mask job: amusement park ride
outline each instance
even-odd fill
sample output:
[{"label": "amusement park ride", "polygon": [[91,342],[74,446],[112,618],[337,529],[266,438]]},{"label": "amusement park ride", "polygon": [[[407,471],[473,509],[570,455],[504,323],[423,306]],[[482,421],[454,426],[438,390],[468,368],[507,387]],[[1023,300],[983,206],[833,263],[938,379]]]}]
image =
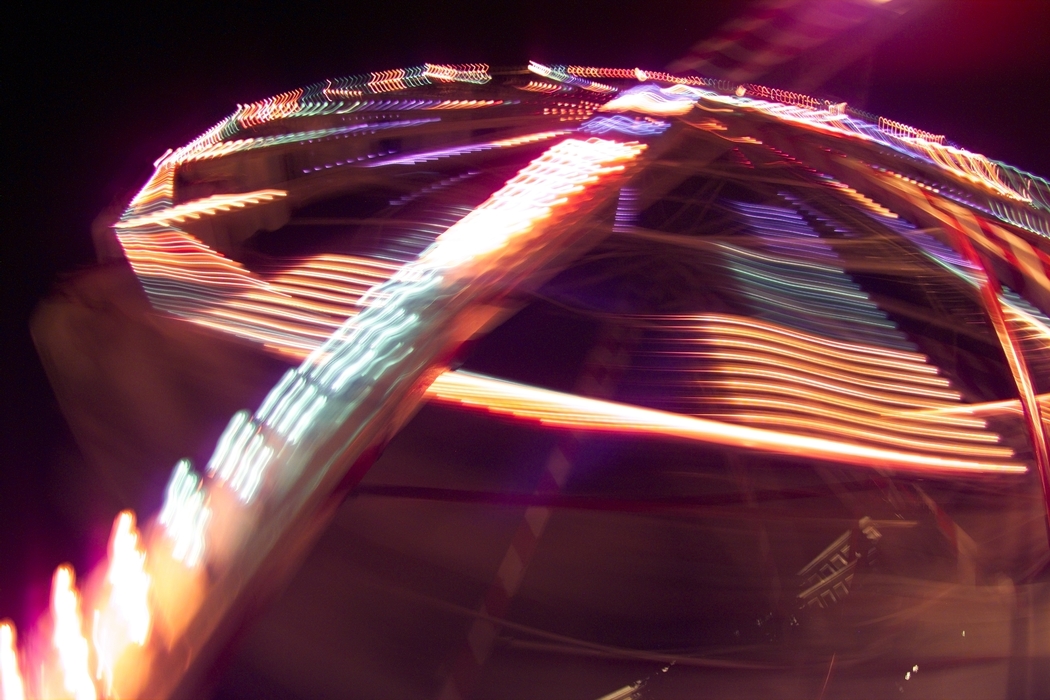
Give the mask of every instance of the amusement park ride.
[{"label": "amusement park ride", "polygon": [[[55,391],[83,448],[135,508],[116,515],[108,558],[93,572],[55,571],[50,614],[30,631],[0,624],[0,686],[3,698],[190,698],[212,683],[216,660],[266,604],[346,638],[304,658],[259,651],[254,662],[307,697],[477,697],[510,696],[601,697],[679,697],[702,682],[709,697],[770,694],[766,679],[788,672],[808,698],[836,671],[844,685],[932,681],[958,666],[982,665],[976,690],[1033,688],[1036,660],[1049,653],[1045,573],[1050,509],[1050,184],[923,131],[839,104],[751,84],[647,71],[529,63],[525,68],[430,65],[325,81],[244,106],[184,147],[167,152],[118,220],[95,236],[101,266],[78,277],[39,314],[33,332]],[[333,594],[326,612],[295,604],[298,587]],[[284,645],[311,634],[287,618]],[[983,619],[1023,608],[1002,630]],[[964,630],[960,608],[982,618]]]}]

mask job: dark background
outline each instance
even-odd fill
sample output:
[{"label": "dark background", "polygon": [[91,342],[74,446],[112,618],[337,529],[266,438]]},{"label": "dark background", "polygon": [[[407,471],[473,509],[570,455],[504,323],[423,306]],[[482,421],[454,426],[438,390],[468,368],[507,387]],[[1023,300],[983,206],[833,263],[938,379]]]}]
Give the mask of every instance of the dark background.
[{"label": "dark background", "polygon": [[[489,2],[389,3],[327,7],[301,2],[264,9],[259,5],[212,5],[202,9],[167,3],[118,11],[84,7],[4,11],[4,143],[3,228],[0,273],[3,282],[2,433],[0,440],[0,613],[27,629],[46,604],[51,571],[64,560],[88,571],[106,544],[108,521],[86,532],[65,515],[67,471],[84,469],[83,460],[62,418],[29,338],[28,325],[34,307],[64,274],[93,263],[90,224],[105,206],[123,201],[147,178],[153,161],[168,148],[182,145],[231,112],[237,102],[249,102],[326,77],[434,62],[487,62],[493,65],[523,64],[528,60],[605,66],[662,68],[747,6],[744,2],[686,0],[681,2],[539,2],[498,4]],[[1045,176],[1049,175],[1050,3],[1043,0],[932,0],[927,11],[833,80],[823,92],[862,108],[946,136],[970,149]]]}]

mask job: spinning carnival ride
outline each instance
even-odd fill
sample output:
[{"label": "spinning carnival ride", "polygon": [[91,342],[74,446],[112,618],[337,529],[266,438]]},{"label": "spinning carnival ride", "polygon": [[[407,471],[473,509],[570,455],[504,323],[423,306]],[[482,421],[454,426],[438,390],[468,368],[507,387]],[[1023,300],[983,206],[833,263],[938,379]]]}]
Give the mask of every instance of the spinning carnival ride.
[{"label": "spinning carnival ride", "polygon": [[[945,138],[840,105],[767,88],[650,71],[531,64],[521,71],[434,65],[327,81],[245,106],[184,147],[169,152],[97,248],[108,265],[76,282],[74,293],[46,308],[33,333],[76,436],[142,513],[155,509],[158,461],[169,476],[156,517],[117,516],[107,561],[80,583],[68,566],[55,573],[50,615],[18,645],[11,624],[0,625],[2,697],[192,697],[241,622],[293,575],[336,520],[363,537],[463,578],[462,586],[413,584],[414,623],[408,632],[377,613],[362,636],[422,640],[412,652],[362,660],[331,687],[371,697],[483,697],[511,687],[659,697],[704,678],[710,694],[788,669],[828,681],[839,654],[839,674],[896,673],[909,644],[885,630],[887,618],[907,630],[928,674],[967,662],[987,664],[1003,689],[1027,682],[1026,660],[1045,652],[1004,632],[980,647],[941,646],[939,627],[921,641],[902,599],[905,586],[927,586],[921,606],[945,598],[1001,612],[1002,591],[981,598],[990,580],[1028,586],[1048,562],[1050,371],[1050,184],[945,142]],[[175,418],[144,441],[165,444],[117,455],[100,434],[135,435],[134,414],[150,411],[119,367],[130,356],[161,366],[166,353],[183,373],[198,365],[197,404],[184,406],[160,379],[149,402]],[[88,388],[62,343],[61,333],[97,333],[106,323],[89,299],[115,298],[124,329],[95,349],[110,399],[126,408],[123,417],[85,418]],[[418,503],[451,505],[405,536],[425,543],[455,530],[469,552],[450,556],[446,543],[392,545],[379,534],[367,498],[393,512]],[[677,542],[665,555],[612,567],[609,551],[624,557]],[[404,676],[399,664],[420,671],[394,690],[359,679]],[[605,675],[592,672],[596,660],[623,662]],[[218,436],[211,414],[229,422]],[[740,635],[744,617],[760,629]]]}]

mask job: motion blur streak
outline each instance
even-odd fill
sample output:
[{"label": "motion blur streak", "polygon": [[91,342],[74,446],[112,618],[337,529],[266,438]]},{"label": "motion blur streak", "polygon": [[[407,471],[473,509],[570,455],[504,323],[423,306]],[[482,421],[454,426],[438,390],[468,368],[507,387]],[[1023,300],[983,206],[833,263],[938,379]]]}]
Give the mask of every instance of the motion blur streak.
[{"label": "motion blur streak", "polygon": [[52,640],[58,655],[59,669],[64,690],[72,695],[75,700],[94,700],[98,697],[89,667],[89,644],[82,631],[80,596],[75,587],[75,576],[71,567],[64,564],[55,571],[52,586],[51,611],[54,628]]},{"label": "motion blur streak", "polygon": [[1010,449],[988,445],[999,440],[981,421],[921,418],[915,411],[956,406],[961,398],[920,354],[862,343],[837,341],[761,320],[723,315],[705,315],[662,320],[661,326],[677,338],[674,350],[662,351],[680,362],[695,361],[696,384],[704,386],[694,412],[776,428],[790,424],[808,432],[830,436],[845,434],[864,442],[985,458],[1010,458]]},{"label": "motion blur streak", "polygon": [[670,88],[661,88],[652,84],[644,84],[620,93],[603,107],[603,111],[633,111],[666,116],[686,114],[700,100],[762,113],[773,118],[840,135],[876,142],[912,156],[918,156],[967,181],[987,188],[996,194],[1019,202],[1032,203],[1032,197],[1014,187],[1001,165],[981,155],[942,143],[943,137],[912,129],[896,122],[881,120],[874,124],[850,116],[837,105],[829,103],[785,104],[746,96],[747,89],[742,87],[739,95],[726,95],[715,91],[678,84]]},{"label": "motion blur streak", "polygon": [[233,208],[242,208],[248,205],[270,201],[287,196],[286,191],[268,189],[240,194],[226,195],[216,195],[141,216],[120,221],[114,226],[118,229],[134,228],[154,224],[167,224],[178,223],[190,219],[197,219],[203,216],[228,211]]},{"label": "motion blur streak", "polygon": [[376,167],[394,165],[416,164],[435,160],[445,157],[462,155],[494,149],[511,147],[533,143],[549,139],[567,133],[566,131],[548,131],[485,143],[473,144],[427,152],[418,153],[400,157],[384,159],[370,164],[366,167]]},{"label": "motion blur streak", "polygon": [[16,632],[13,624],[4,620],[0,625],[0,700],[24,700],[25,696],[23,681],[21,675],[19,660],[16,650]]},{"label": "motion blur streak", "polygon": [[487,255],[506,248],[529,232],[539,222],[605,176],[615,173],[644,150],[645,145],[592,138],[586,141],[567,139],[547,150],[477,208],[441,234],[419,258],[400,269],[387,282],[372,289],[362,300],[363,311],[348,321],[308,357],[298,369],[289,371],[264,401],[255,417],[239,414],[230,422],[208,466],[208,474],[228,485],[245,505],[253,502],[279,452],[308,433],[332,395],[355,406],[367,396],[373,384],[415,350],[408,339],[420,330],[422,315],[447,288],[480,273]]},{"label": "motion blur streak", "polygon": [[222,157],[250,150],[304,142],[314,143],[337,139],[343,139],[358,135],[371,135],[381,130],[426,124],[441,121],[438,117],[429,118],[375,122],[297,132],[263,137],[252,137],[221,142],[210,145],[183,158],[183,163]]},{"label": "motion blur streak", "polygon": [[636,120],[620,115],[615,115],[611,117],[596,117],[584,123],[579,127],[581,131],[597,134],[613,131],[625,134],[639,136],[650,136],[660,134],[671,126],[668,122],[647,119],[643,120]]},{"label": "motion blur streak", "polygon": [[651,81],[698,86],[712,86],[720,82],[711,79],[698,76],[678,76],[659,71],[643,70],[638,68],[628,69],[589,67],[569,65],[565,70],[568,74],[581,77],[594,78],[636,79],[640,82]]},{"label": "motion blur streak", "polygon": [[943,457],[871,447],[843,441],[812,437],[761,428],[754,428],[556,392],[458,371],[441,375],[427,390],[432,399],[476,408],[553,427],[631,434],[656,434],[773,453],[827,460],[844,464],[930,474],[1025,473],[1024,465],[1007,461],[981,461]]},{"label": "motion blur streak", "polygon": [[566,71],[564,66],[546,66],[530,60],[528,70],[545,78],[593,92],[611,94],[616,93],[617,89],[607,85],[571,75]]},{"label": "motion blur streak", "polygon": [[[273,543],[317,514],[319,501],[347,488],[414,410],[428,381],[428,398],[562,429],[677,438],[738,449],[928,476],[1023,474],[1022,452],[998,443],[1017,413],[1048,416],[1046,387],[1024,387],[1022,401],[961,402],[1008,395],[955,390],[960,374],[926,357],[865,280],[855,236],[806,204],[803,185],[898,233],[969,284],[991,291],[989,314],[999,308],[1007,353],[1050,358],[1050,321],[1036,309],[1050,298],[1050,261],[1038,246],[980,217],[987,215],[1046,236],[1050,189],[1045,181],[947,144],[945,137],[794,92],[651,71],[534,64],[485,91],[439,88],[424,94],[385,94],[448,82],[483,84],[494,80],[484,64],[418,66],[325,81],[245,105],[183,147],[167,152],[113,229],[154,310],[264,346],[302,363],[284,375],[257,409],[234,414],[202,476],[186,459],[174,465],[157,519],[144,545],[129,511],[116,517],[107,561],[86,581],[83,617],[71,567],[59,567],[53,579],[51,619],[29,637],[24,688],[13,624],[0,622],[0,688],[4,698],[138,696],[131,688],[171,689],[245,593],[283,552]],[[611,213],[614,176],[647,147],[632,141],[565,138],[575,127],[581,134],[617,134],[672,143],[679,137],[730,150],[708,165],[702,180],[746,164],[743,180],[775,167],[806,180],[782,179],[756,203],[712,195],[706,204],[734,223],[706,241],[703,225],[688,237],[687,208],[675,225],[656,223],[664,203],[700,202],[699,194],[651,198],[644,177],[621,189],[612,228],[616,238],[677,237],[705,250],[699,269],[709,270],[719,305],[648,307],[623,320],[654,346],[631,359],[656,358],[636,405],[589,399],[444,368],[456,347],[485,328],[505,292],[523,282],[597,237],[600,217]],[[358,254],[333,253],[276,261],[238,236],[337,225]],[[366,218],[313,219],[302,210],[356,180],[405,182],[378,197],[379,210]],[[964,258],[905,219],[921,210],[979,247],[1009,288],[990,289],[979,257]],[[495,192],[519,154],[497,151],[490,164],[456,156],[537,144],[546,149]],[[794,136],[868,154],[865,160],[822,146],[816,162],[784,153]],[[915,205],[897,214],[871,199],[880,189]],[[478,175],[435,212],[431,194]],[[252,174],[222,194],[218,173]],[[962,189],[930,179],[934,170],[964,181]],[[1042,374],[1014,375],[1018,385]]]},{"label": "motion blur streak", "polygon": [[199,476],[193,472],[188,460],[180,460],[173,471],[166,490],[164,504],[158,519],[159,523],[164,529],[165,534],[172,542],[172,558],[190,567],[196,566],[203,556],[205,547],[205,533],[211,513],[205,504],[205,495]]},{"label": "motion blur streak", "polygon": [[691,111],[700,95],[688,89],[684,93],[679,89],[680,85],[665,90],[651,84],[644,84],[621,93],[602,107],[600,111],[618,112],[633,111],[662,116],[679,116]]},{"label": "motion blur streak", "polygon": [[96,611],[93,628],[93,642],[98,661],[97,677],[103,681],[108,693],[113,689],[114,671],[124,651],[131,645],[144,646],[147,640],[151,625],[151,614],[149,602],[151,579],[145,568],[146,556],[140,545],[139,534],[135,526],[135,518],[132,512],[124,511],[115,519],[109,547],[109,564],[106,580],[109,591],[105,605]]}]

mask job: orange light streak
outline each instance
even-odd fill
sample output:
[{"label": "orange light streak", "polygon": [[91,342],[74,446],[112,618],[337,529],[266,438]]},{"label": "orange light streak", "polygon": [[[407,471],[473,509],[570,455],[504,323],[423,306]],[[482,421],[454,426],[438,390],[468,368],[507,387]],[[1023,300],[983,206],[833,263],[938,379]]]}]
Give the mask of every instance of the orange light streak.
[{"label": "orange light streak", "polygon": [[568,92],[573,90],[573,87],[561,84],[549,83],[542,81],[532,80],[527,84],[518,88],[524,91],[535,92],[550,94],[561,92]]},{"label": "orange light streak", "polygon": [[[765,411],[734,411],[730,413],[705,413],[704,417],[725,419],[734,422],[762,425],[791,426],[809,434],[843,435],[866,442],[920,450],[941,454],[958,454],[966,456],[997,459],[1001,458],[1010,459],[1014,453],[1008,448],[985,448],[980,446],[939,443],[914,438],[912,433],[898,422],[878,422],[816,406],[807,406],[799,408],[798,404],[788,399],[777,400],[745,397],[726,400],[727,404],[765,409],[770,409]],[[946,432],[924,427],[921,433],[939,435]],[[972,435],[954,433],[947,436],[953,438],[972,439]],[[998,437],[989,433],[977,434],[990,437],[985,442],[994,442]],[[873,429],[874,425],[886,426],[885,432]]]},{"label": "orange light streak", "polygon": [[249,205],[267,202],[288,196],[286,191],[275,189],[264,189],[246,193],[215,195],[136,217],[120,221],[114,227],[119,229],[135,228],[152,225],[168,225],[228,211],[235,208],[243,208]]},{"label": "orange light streak", "polygon": [[473,64],[448,65],[442,64],[432,64],[426,63],[424,67],[424,75],[429,78],[441,82],[466,82],[479,84],[488,83],[491,79],[488,64],[481,63]]},{"label": "orange light streak", "polygon": [[986,461],[937,456],[868,446],[845,441],[806,436],[782,431],[738,425],[556,392],[463,372],[449,372],[440,376],[428,389],[428,396],[434,400],[464,405],[553,427],[630,434],[656,434],[772,453],[827,460],[857,466],[884,468],[923,474],[1018,474],[1027,471],[1023,465],[1008,461]]},{"label": "orange light streak", "polygon": [[589,67],[571,65],[566,68],[566,72],[573,76],[592,78],[634,79],[640,81],[653,81],[702,87],[707,87],[716,82],[710,79],[696,77],[678,76],[659,71],[645,70],[638,68],[628,69]]},{"label": "orange light streak", "polygon": [[920,353],[828,339],[758,319],[717,314],[677,317],[659,327],[682,335],[674,340],[679,349],[654,353],[686,362],[696,357],[697,365],[680,370],[695,378],[696,393],[682,399],[690,404],[689,413],[706,416],[717,415],[727,420],[778,429],[787,426],[809,433],[825,433],[830,439],[843,436],[888,447],[992,459],[1010,459],[1012,450],[996,444],[1000,439],[978,417],[926,415],[918,412],[958,405],[962,398]]},{"label": "orange light streak", "polygon": [[116,666],[130,645],[144,646],[148,638],[151,625],[151,614],[149,602],[151,579],[145,569],[146,555],[142,549],[134,515],[131,511],[122,511],[115,520],[109,546],[109,559],[106,580],[108,594],[104,607],[96,610],[93,628],[93,641],[98,660],[96,677],[102,680],[108,693],[112,692]]},{"label": "orange light streak", "polygon": [[823,354],[850,362],[855,362],[880,368],[892,367],[922,374],[937,375],[937,369],[926,363],[926,358],[918,353],[840,341],[813,335],[758,319],[725,315],[712,314],[681,317],[681,320],[694,322],[683,325],[669,324],[668,328],[681,328],[696,329],[696,323],[701,322],[721,335],[748,339],[741,342],[746,345],[761,340],[811,353],[818,357]]},{"label": "orange light streak", "polygon": [[303,94],[302,88],[291,91],[247,105],[239,105],[238,121],[242,127],[250,127],[274,120],[292,116],[299,110],[299,101]]}]

